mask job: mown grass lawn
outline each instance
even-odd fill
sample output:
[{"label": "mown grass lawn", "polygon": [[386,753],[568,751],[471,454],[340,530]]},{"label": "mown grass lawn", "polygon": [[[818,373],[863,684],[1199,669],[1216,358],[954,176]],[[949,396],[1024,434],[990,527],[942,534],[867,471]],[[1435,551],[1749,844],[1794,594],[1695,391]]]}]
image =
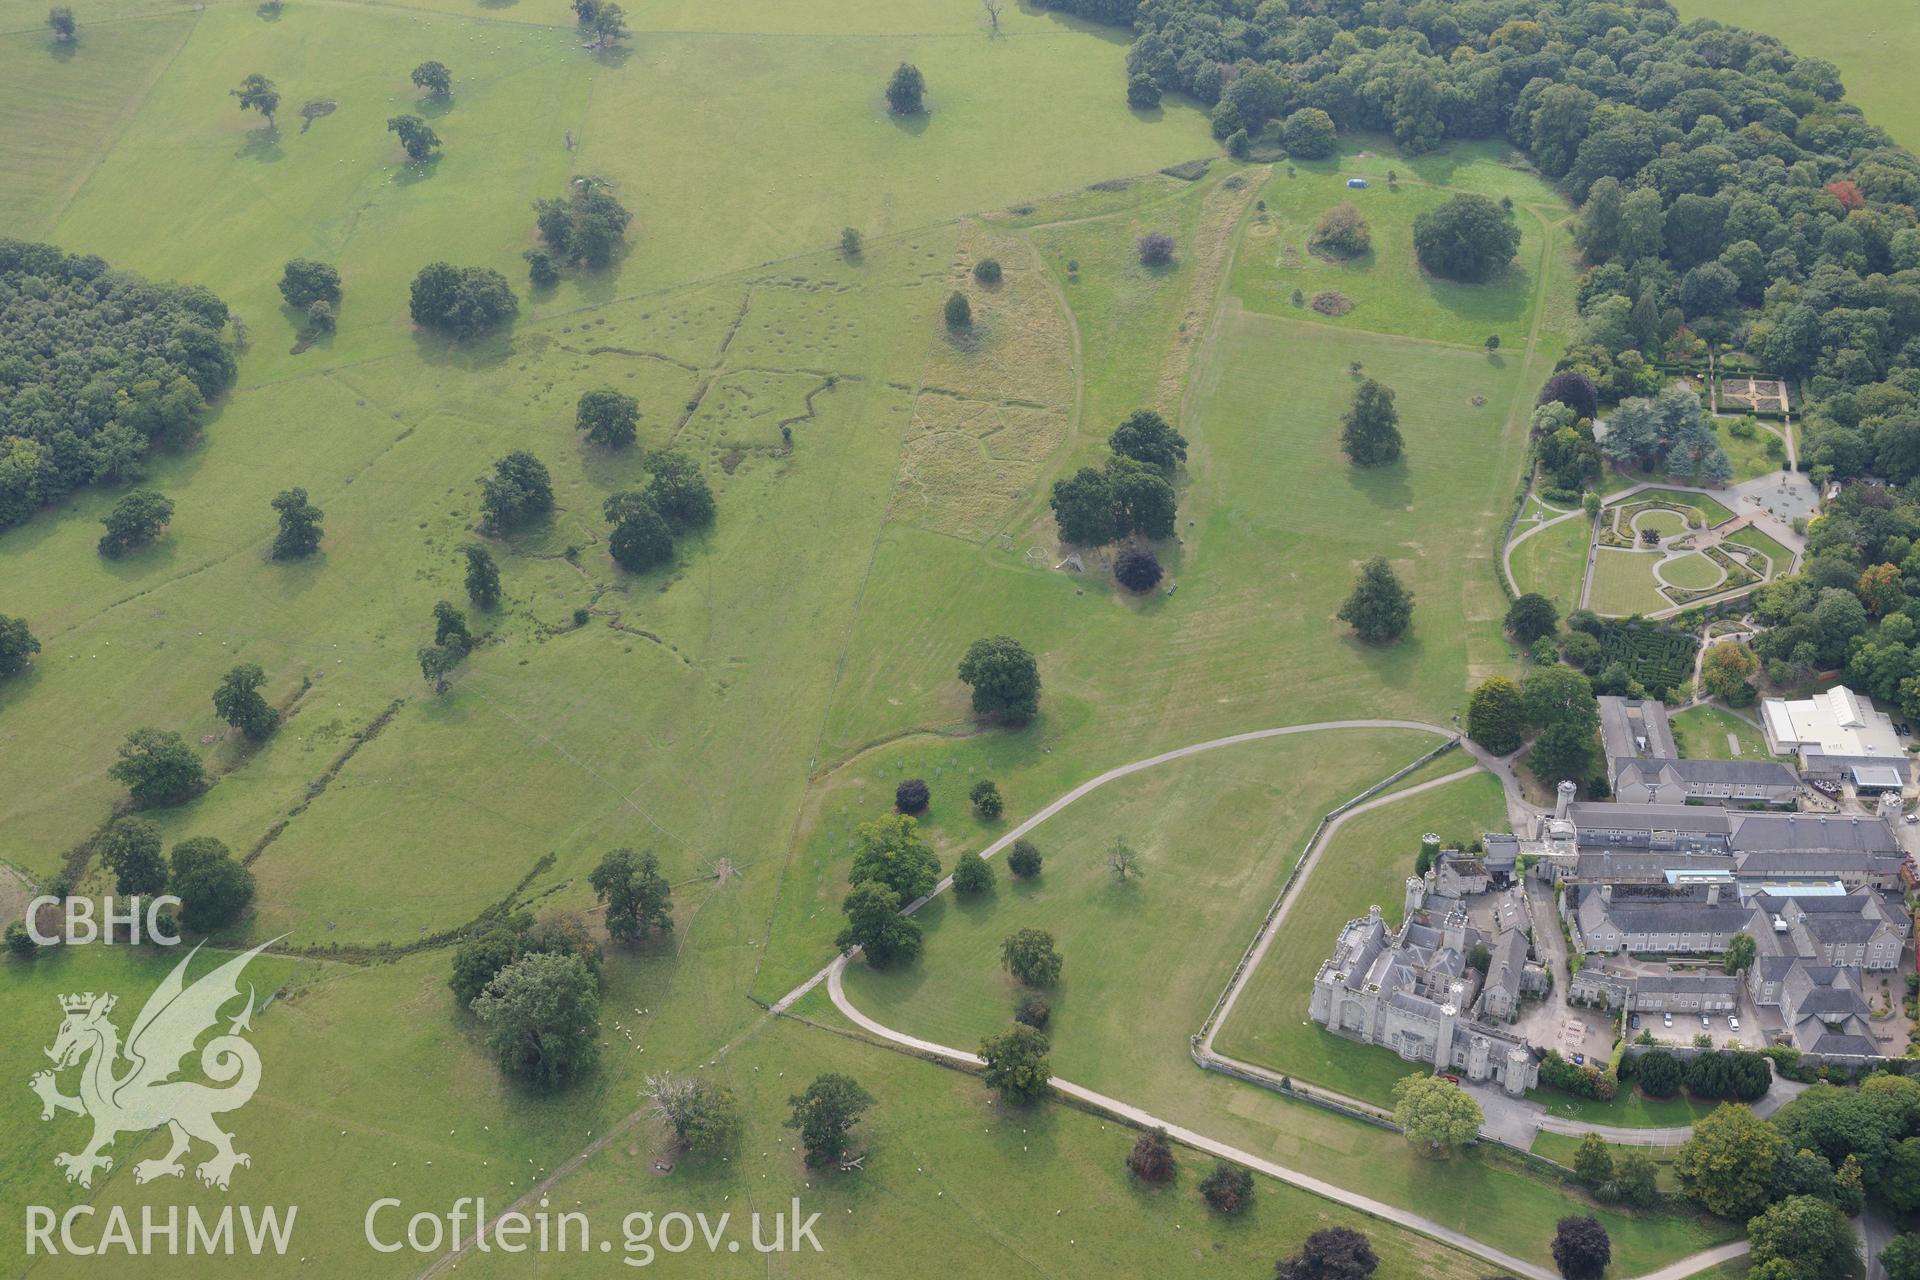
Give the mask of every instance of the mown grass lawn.
[{"label": "mown grass lawn", "polygon": [[[1677,747],[1685,757],[1703,759],[1724,759],[1765,760],[1769,758],[1763,734],[1752,723],[1720,707],[1702,704],[1674,714],[1671,723]],[[1737,749],[1728,741],[1730,733],[1738,741]]]},{"label": "mown grass lawn", "polygon": [[[1578,605],[1592,533],[1592,522],[1583,515],[1561,521],[1530,536],[1513,546],[1510,562],[1513,575],[1520,590],[1544,595],[1555,603],[1563,616]],[[1527,525],[1516,525],[1516,533],[1524,532]]]},{"label": "mown grass lawn", "polygon": [[[1541,1131],[1537,1133],[1529,1149],[1535,1153],[1571,1169],[1575,1154],[1583,1139],[1569,1135]],[[1677,1183],[1673,1171],[1673,1163],[1678,1153],[1678,1146],[1637,1146],[1615,1146],[1610,1149],[1616,1159],[1627,1151],[1636,1150],[1651,1156],[1655,1162],[1657,1187],[1665,1192],[1677,1190]]]},{"label": "mown grass lawn", "polygon": [[1624,616],[1636,613],[1649,613],[1670,607],[1672,603],[1659,593],[1651,568],[1660,557],[1658,553],[1602,547],[1597,551],[1588,607],[1605,616]]}]

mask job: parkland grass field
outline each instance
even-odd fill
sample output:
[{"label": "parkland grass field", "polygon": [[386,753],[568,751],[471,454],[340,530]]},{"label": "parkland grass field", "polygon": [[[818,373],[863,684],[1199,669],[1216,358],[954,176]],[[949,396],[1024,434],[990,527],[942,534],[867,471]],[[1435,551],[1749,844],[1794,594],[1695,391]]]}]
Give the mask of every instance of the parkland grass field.
[{"label": "parkland grass field", "polygon": [[[28,619],[43,649],[0,693],[0,862],[19,885],[111,890],[88,843],[126,800],[106,771],[129,729],[180,731],[214,782],[191,802],[151,812],[168,841],[216,835],[255,875],[254,906],[208,950],[281,939],[255,969],[261,1092],[227,1122],[250,1157],[234,1197],[302,1207],[297,1251],[285,1259],[146,1258],[141,1275],[418,1275],[433,1257],[369,1251],[361,1216],[383,1194],[425,1209],[484,1194],[496,1210],[531,1189],[595,1213],[818,1209],[823,1254],[677,1258],[685,1274],[1261,1273],[1323,1225],[1364,1228],[1390,1277],[1477,1277],[1490,1263],[1315,1195],[1263,1179],[1250,1214],[1219,1219],[1196,1196],[1207,1163],[1188,1151],[1172,1187],[1143,1188],[1123,1168],[1133,1129],[1058,1101],[1011,1112],[976,1079],[863,1040],[817,991],[779,1018],[765,1008],[833,958],[854,826],[887,811],[902,779],[930,782],[927,832],[947,865],[1100,771],[1212,737],[1276,726],[1376,716],[1450,726],[1474,680],[1516,670],[1493,561],[1521,480],[1532,397],[1575,329],[1568,208],[1504,146],[1474,143],[1411,159],[1368,137],[1298,167],[1227,160],[1195,105],[1125,106],[1125,43],[1113,30],[1009,5],[993,33],[972,1],[634,3],[622,47],[586,49],[563,0],[436,0],[82,4],[72,45],[50,41],[39,4],[0,0],[0,232],[215,290],[245,323],[238,379],[187,446],[155,456],[147,482],[178,505],[160,544],[114,560],[94,548],[120,487],[91,487],[0,536],[0,612]],[[975,903],[935,902],[918,966],[849,979],[860,1007],[898,1027],[969,1047],[1010,1011],[997,941],[1021,922],[1053,929],[1069,960],[1054,1038],[1057,1072],[1292,1167],[1416,1212],[1542,1266],[1564,1189],[1492,1158],[1457,1161],[1443,1186],[1398,1136],[1193,1068],[1186,1047],[1320,813],[1436,746],[1430,732],[1354,728],[1242,746],[1102,792],[1041,826],[1046,876]],[[599,1071],[553,1095],[507,1084],[447,988],[451,938],[495,907],[593,913],[589,869],[618,846],[657,852],[675,889],[672,936],[642,947],[607,946]],[[66,1186],[52,1162],[82,1124],[43,1124],[28,1088],[70,992],[115,990],[130,1011],[175,960],[151,950],[70,947],[0,966],[0,1252],[17,1272],[24,1204],[208,1204],[193,1181],[133,1182],[165,1139],[125,1135],[90,1193]],[[1256,1060],[1310,1061],[1299,982],[1341,923],[1403,877],[1410,829],[1498,826],[1499,788],[1476,777],[1348,831],[1229,1030]],[[1136,598],[1100,570],[1061,572],[1048,486],[1101,456],[1116,421],[1151,406],[1189,437],[1166,587]],[[719,518],[650,574],[612,560],[602,502],[645,479],[639,451],[601,450],[574,429],[575,400],[605,386],[639,402],[639,448],[688,452],[713,486]],[[419,671],[436,600],[466,601],[459,547],[479,539],[480,476],[512,449],[534,452],[553,473],[552,517],[488,542],[504,581],[500,609],[470,614],[479,644],[438,697]],[[1432,281],[1411,256],[1411,218],[1457,190],[1512,197],[1523,240],[1512,268],[1480,287]],[[583,174],[608,181],[636,215],[615,265],[527,288],[535,202]],[[408,282],[433,260],[503,271],[521,300],[509,329],[458,343],[409,323]],[[707,1073],[736,1092],[745,1128],[732,1157],[679,1160],[639,1094],[652,1072]],[[821,1071],[851,1074],[873,1094],[858,1173],[807,1170],[783,1121],[790,1096]],[[1019,731],[974,719],[954,669],[970,641],[1004,631],[1039,657],[1041,713]],[[1362,646],[1334,616],[1360,562],[1384,555],[1416,595],[1414,630],[1395,647]],[[1406,457],[1362,473],[1337,448],[1358,368],[1397,391]],[[1724,1237],[1695,1218],[1602,1211],[1622,1266],[1651,1270]],[[339,329],[307,345],[274,284],[294,256],[339,266]],[[260,664],[282,724],[251,746],[215,715],[210,692],[235,663]],[[444,154],[412,166],[383,122],[419,104],[407,70],[432,57],[453,70],[451,98],[426,109]],[[1375,225],[1370,257],[1333,265],[1302,251],[1312,220],[1352,196]],[[318,556],[273,562],[273,494],[298,484],[326,514]],[[902,60],[926,72],[928,113],[890,117],[880,90]],[[238,110],[228,90],[256,71],[282,88],[278,128]],[[1138,883],[1114,886],[1101,859],[1122,830],[1144,855]],[[940,320],[950,290],[971,296],[974,331],[958,342]],[[605,1274],[605,1257],[547,1254],[540,1275]],[[1007,814],[985,821],[964,799],[977,779],[997,781]],[[1156,230],[1175,237],[1173,264],[1143,267],[1136,242]],[[461,1258],[462,1274],[527,1274],[498,1253]],[[1292,305],[1293,289],[1347,296],[1342,315]],[[33,1259],[34,1275],[79,1274],[87,1259]]]}]

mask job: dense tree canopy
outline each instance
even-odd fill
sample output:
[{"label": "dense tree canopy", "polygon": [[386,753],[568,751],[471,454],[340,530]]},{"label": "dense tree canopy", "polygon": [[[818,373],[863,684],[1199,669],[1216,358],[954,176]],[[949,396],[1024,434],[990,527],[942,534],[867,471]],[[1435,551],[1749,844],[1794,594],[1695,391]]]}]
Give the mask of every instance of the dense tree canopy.
[{"label": "dense tree canopy", "polygon": [[550,513],[554,507],[550,475],[545,466],[531,454],[524,451],[515,451],[496,461],[493,475],[482,479],[482,531],[491,534],[504,532]]},{"label": "dense tree canopy", "polygon": [[875,1103],[874,1097],[849,1076],[830,1073],[817,1077],[804,1092],[789,1097],[790,1113],[784,1127],[799,1130],[807,1166],[818,1167],[838,1161],[846,1154],[850,1130],[862,1114]]},{"label": "dense tree canopy", "polygon": [[228,724],[239,729],[250,739],[258,741],[267,737],[278,722],[279,714],[258,691],[266,676],[261,667],[255,664],[241,664],[230,670],[215,690],[212,699],[217,714]]},{"label": "dense tree canopy", "polygon": [[278,288],[287,305],[303,310],[319,300],[337,304],[341,298],[340,278],[337,269],[330,264],[314,260],[295,258],[285,264]]},{"label": "dense tree canopy", "polygon": [[414,85],[427,91],[434,98],[443,99],[451,95],[452,77],[448,67],[436,60],[430,60],[417,65],[411,72],[410,79]]},{"label": "dense tree canopy", "polygon": [[26,620],[0,614],[0,678],[14,675],[25,669],[33,654],[40,651],[40,643],[31,633]]},{"label": "dense tree canopy", "polygon": [[1414,220],[1414,245],[1421,264],[1430,272],[1454,280],[1481,281],[1505,267],[1512,259],[1520,243],[1520,230],[1510,216],[1493,200],[1476,194],[1457,194],[1435,208],[1421,212]]},{"label": "dense tree canopy", "polygon": [[912,115],[921,113],[924,108],[925,79],[920,70],[912,64],[903,62],[896,69],[886,86],[885,95],[890,111],[897,115]]},{"label": "dense tree canopy", "polygon": [[1352,403],[1342,420],[1341,447],[1357,466],[1375,466],[1393,462],[1401,456],[1403,441],[1399,431],[1393,391],[1375,379],[1365,378],[1358,384]]},{"label": "dense tree canopy", "polygon": [[608,852],[588,877],[597,899],[606,905],[605,924],[610,937],[622,942],[635,942],[655,934],[671,933],[673,926],[670,885],[661,872],[658,856],[650,851],[639,853],[625,847]]},{"label": "dense tree canopy", "polygon": [[1490,752],[1503,755],[1518,749],[1525,726],[1525,714],[1519,687],[1509,678],[1495,676],[1488,679],[1475,689],[1468,704],[1468,736]]},{"label": "dense tree canopy", "polygon": [[1479,1104],[1458,1085],[1439,1076],[1415,1075],[1405,1077],[1394,1085],[1394,1121],[1403,1131],[1409,1143],[1426,1152],[1439,1153],[1460,1147],[1476,1136],[1483,1118]]},{"label": "dense tree canopy", "polygon": [[1370,644],[1386,643],[1402,636],[1412,621],[1413,596],[1400,581],[1383,557],[1373,557],[1362,566],[1353,591],[1337,613],[1338,618],[1349,623],[1359,639]]},{"label": "dense tree canopy", "polygon": [[1114,453],[1168,472],[1186,459],[1188,441],[1156,411],[1144,409],[1131,413],[1109,436],[1108,444]]},{"label": "dense tree canopy", "polygon": [[168,866],[161,853],[162,837],[159,827],[147,819],[128,817],[117,820],[101,837],[97,850],[102,865],[114,875],[116,893],[126,895],[156,895],[165,888]]},{"label": "dense tree canopy", "polygon": [[940,872],[937,854],[921,833],[916,818],[903,814],[889,814],[861,824],[855,830],[856,847],[848,878],[855,883],[878,881],[896,892],[903,904],[931,893],[939,879]]},{"label": "dense tree canopy", "polygon": [[434,155],[441,147],[441,139],[420,115],[402,114],[388,119],[387,130],[397,135],[410,160],[416,162],[424,161]]},{"label": "dense tree canopy", "polygon": [[604,180],[587,176],[573,178],[566,198],[547,198],[536,201],[536,224],[544,242],[558,261],[594,269],[607,266],[622,246],[632,216]]},{"label": "dense tree canopy", "polygon": [[116,556],[129,550],[148,545],[157,540],[170,521],[175,509],[173,501],[151,489],[137,488],[124,495],[101,521],[106,531],[96,544],[103,555]]},{"label": "dense tree canopy", "polygon": [[1026,724],[1037,712],[1041,683],[1035,659],[1017,640],[1004,634],[974,641],[962,657],[957,677],[972,688],[972,709],[979,715],[999,715],[1012,724]]},{"label": "dense tree canopy", "polygon": [[58,501],[88,483],[140,479],[150,447],[179,442],[192,434],[208,401],[229,387],[236,371],[233,353],[220,336],[229,319],[227,305],[200,286],[151,283],[132,273],[112,270],[98,257],[66,254],[52,246],[0,238],[0,530],[23,521],[39,506]]},{"label": "dense tree canopy", "polygon": [[489,267],[455,267],[442,261],[423,267],[412,283],[410,297],[410,316],[421,327],[441,330],[459,339],[472,338],[515,317],[519,304],[504,276]]},{"label": "dense tree canopy", "polygon": [[154,728],[141,728],[132,731],[118,749],[118,759],[108,770],[109,776],[127,786],[135,808],[163,807],[177,804],[199,793],[206,786],[202,763],[178,733]]},{"label": "dense tree canopy", "polygon": [[317,551],[322,537],[323,510],[309,502],[306,489],[297,487],[280,492],[270,504],[278,514],[278,529],[270,551],[271,558],[278,560],[305,558]]},{"label": "dense tree canopy", "polygon": [[202,836],[179,841],[170,852],[169,890],[181,899],[181,922],[190,929],[206,934],[231,924],[253,899],[255,888],[253,873],[233,858],[227,846],[217,838]]},{"label": "dense tree canopy", "polygon": [[637,400],[612,388],[601,388],[582,392],[576,407],[576,426],[594,444],[609,447],[619,447],[631,444],[636,437],[639,412]]},{"label": "dense tree canopy", "polygon": [[545,1090],[564,1087],[588,1073],[598,1061],[600,992],[597,977],[578,956],[549,952],[526,955],[501,969],[473,1002],[473,1011],[486,1028],[486,1041],[500,1068],[510,1076]]},{"label": "dense tree canopy", "polygon": [[1045,1096],[1050,1075],[1049,1053],[1050,1041],[1045,1033],[1030,1025],[1016,1023],[1003,1033],[982,1039],[979,1055],[985,1065],[985,1082],[1009,1102],[1026,1105]]}]

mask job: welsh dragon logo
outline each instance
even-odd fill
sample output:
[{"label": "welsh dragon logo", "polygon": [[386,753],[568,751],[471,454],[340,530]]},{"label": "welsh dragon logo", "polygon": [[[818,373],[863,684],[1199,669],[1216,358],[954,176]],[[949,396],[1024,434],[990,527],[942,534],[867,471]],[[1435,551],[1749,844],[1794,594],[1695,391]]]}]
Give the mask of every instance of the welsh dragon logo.
[{"label": "welsh dragon logo", "polygon": [[[235,1166],[250,1165],[250,1156],[236,1151],[215,1116],[241,1107],[253,1097],[262,1075],[257,1050],[243,1038],[255,1007],[250,984],[245,1008],[199,1050],[200,1072],[223,1088],[174,1078],[204,1032],[217,1026],[222,1008],[240,996],[239,974],[271,941],[238,956],[187,986],[184,975],[199,946],[178,964],[142,1006],[124,1045],[110,1017],[118,997],[90,992],[60,997],[64,1018],[54,1044],[45,1051],[55,1068],[35,1073],[29,1085],[42,1101],[41,1120],[50,1120],[61,1110],[92,1118],[93,1136],[82,1151],[54,1156],[69,1181],[90,1188],[95,1172],[111,1171],[114,1160],[103,1152],[120,1133],[141,1133],[167,1125],[172,1145],[163,1158],[139,1161],[134,1167],[136,1183],[185,1174],[181,1160],[196,1139],[213,1147],[213,1155],[195,1169],[200,1182],[226,1190]],[[81,1068],[77,1098],[60,1093],[55,1074],[77,1065]]]}]

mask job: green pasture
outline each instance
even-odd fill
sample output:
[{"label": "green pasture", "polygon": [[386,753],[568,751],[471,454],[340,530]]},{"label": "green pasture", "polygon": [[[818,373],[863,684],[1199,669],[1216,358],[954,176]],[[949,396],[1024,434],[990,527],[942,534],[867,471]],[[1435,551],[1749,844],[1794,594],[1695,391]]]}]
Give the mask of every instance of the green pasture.
[{"label": "green pasture", "polygon": [[1286,925],[1275,938],[1214,1041],[1219,1052],[1298,1080],[1383,1105],[1392,1105],[1392,1084],[1418,1068],[1386,1049],[1358,1044],[1326,1031],[1307,1018],[1314,974],[1330,952],[1341,927],[1376,904],[1395,926],[1404,916],[1405,879],[1411,875],[1421,836],[1430,831],[1461,843],[1507,826],[1502,790],[1496,779],[1482,774],[1352,818],[1340,829],[1305,882],[1298,885]]},{"label": "green pasture", "polygon": [[[1267,208],[1253,214],[1231,279],[1234,296],[1250,310],[1351,329],[1397,334],[1477,348],[1495,333],[1503,340],[1501,353],[1483,358],[1496,365],[1521,359],[1541,282],[1548,223],[1559,217],[1560,202],[1544,184],[1533,178],[1516,196],[1515,218],[1523,233],[1520,248],[1511,266],[1487,284],[1462,284],[1427,275],[1413,251],[1412,224],[1419,213],[1442,204],[1454,193],[1445,187],[1405,179],[1391,186],[1375,177],[1367,189],[1350,189],[1344,182],[1365,169],[1346,155],[1331,161],[1296,163],[1291,177],[1283,164],[1261,192]],[[1320,255],[1308,243],[1316,220],[1325,209],[1340,203],[1353,203],[1368,221],[1373,247],[1357,258],[1341,259]],[[1353,306],[1342,315],[1323,315],[1312,303],[1322,293],[1341,293]],[[1474,173],[1497,167],[1482,160],[1464,167]],[[1291,300],[1296,289],[1303,295],[1301,306]]]},{"label": "green pasture", "polygon": [[[1539,1131],[1528,1149],[1571,1170],[1575,1154],[1581,1143],[1581,1139],[1570,1135]],[[1678,1153],[1678,1146],[1613,1146],[1610,1151],[1616,1159],[1627,1151],[1638,1150],[1653,1157],[1656,1168],[1656,1185],[1661,1191],[1677,1191],[1677,1184],[1673,1171],[1673,1162]]]},{"label": "green pasture", "polygon": [[[1537,592],[1553,600],[1563,614],[1578,606],[1592,534],[1592,522],[1583,515],[1562,521],[1511,545],[1510,566],[1517,585],[1521,592]],[[1527,525],[1516,525],[1516,533],[1524,532]]]}]

